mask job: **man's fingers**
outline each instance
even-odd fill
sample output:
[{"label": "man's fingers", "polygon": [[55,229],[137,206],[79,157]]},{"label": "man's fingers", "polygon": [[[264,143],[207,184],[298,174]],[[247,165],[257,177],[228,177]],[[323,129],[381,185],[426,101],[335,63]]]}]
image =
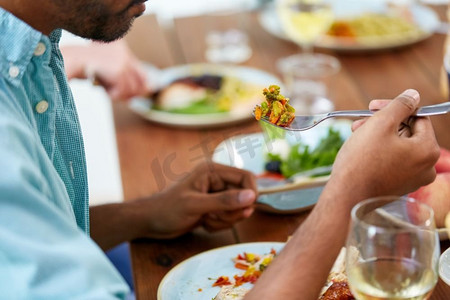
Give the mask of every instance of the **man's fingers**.
[{"label": "man's fingers", "polygon": [[412,89],[408,89],[398,96],[385,107],[385,108],[378,112],[378,114],[387,120],[392,120],[395,124],[390,124],[397,127],[398,129],[398,125],[410,116],[416,111],[418,104],[420,100],[420,96],[418,92]]},{"label": "man's fingers", "polygon": [[243,219],[247,218],[253,213],[254,209],[253,207],[249,207],[233,211],[225,212],[219,212],[214,214],[212,213],[206,215],[203,220],[203,225],[206,229],[210,231],[214,231],[223,229],[231,227],[235,223]]},{"label": "man's fingers", "polygon": [[371,101],[370,100],[369,106],[369,110],[370,110],[374,111],[379,110],[383,108],[389,104],[392,100],[391,99],[387,100],[388,99],[376,99]]},{"label": "man's fingers", "polygon": [[353,131],[357,130],[360,127],[367,121],[367,118],[365,118],[363,119],[356,120],[352,123],[351,130]]},{"label": "man's fingers", "polygon": [[233,189],[214,193],[202,194],[196,194],[195,198],[190,200],[190,211],[194,213],[201,214],[213,211],[231,211],[248,207],[254,203],[256,199],[256,195],[254,191],[250,189]]},{"label": "man's fingers", "polygon": [[[200,172],[205,171],[209,172],[209,174],[214,174],[214,184],[210,187],[215,191],[219,191],[214,188],[218,187],[220,188],[221,191],[224,187],[230,186],[234,186],[238,188],[252,189],[252,190],[256,191],[257,187],[255,178],[253,174],[247,171],[224,165],[220,164],[213,163],[209,163],[200,167]],[[209,168],[209,171],[204,169]],[[222,181],[221,183],[216,181]]]}]

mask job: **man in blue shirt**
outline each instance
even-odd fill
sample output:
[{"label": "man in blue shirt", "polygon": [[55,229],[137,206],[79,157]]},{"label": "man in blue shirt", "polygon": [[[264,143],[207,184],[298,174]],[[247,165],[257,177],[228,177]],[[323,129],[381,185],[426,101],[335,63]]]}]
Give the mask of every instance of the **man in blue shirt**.
[{"label": "man in blue shirt", "polygon": [[[256,195],[255,179],[247,172],[220,165],[201,165],[180,183],[167,191],[146,199],[93,207],[89,212],[84,146],[71,93],[69,89],[58,44],[62,28],[84,37],[108,41],[119,38],[127,31],[133,19],[144,11],[142,0],[0,0],[0,175],[0,299],[105,299],[124,298],[128,292],[126,284],[101,251],[137,237],[168,238],[179,236],[200,224],[210,230],[226,228],[235,222],[251,215]],[[405,193],[433,180],[435,175],[433,166],[439,152],[429,119],[417,119],[408,137],[398,134],[395,129],[418,107],[419,97],[416,91],[408,90],[357,129],[338,155],[334,172],[310,218],[300,229],[286,248],[249,296],[255,299],[269,298],[288,299],[293,297],[276,297],[266,293],[273,291],[298,294],[298,289],[303,288],[303,299],[312,299],[317,293],[343,240],[342,228],[347,225],[349,208],[362,199],[376,195]],[[297,276],[314,269],[316,274],[299,281]],[[287,274],[292,281],[284,281],[279,268],[286,270],[295,269]],[[315,234],[328,242],[326,247],[313,241]],[[402,158],[408,149],[414,149],[407,161]]]},{"label": "man in blue shirt", "polygon": [[[140,237],[166,238],[180,235],[200,224],[211,230],[222,229],[252,213],[255,196],[255,182],[249,173],[222,166],[201,166],[177,186],[150,199],[95,207],[89,214],[87,181],[83,142],[74,103],[68,85],[58,44],[62,27],[82,36],[112,40],[126,32],[133,18],[142,12],[142,1],[90,1],[37,0],[25,1],[0,1],[0,66],[2,74],[0,84],[0,299],[44,299],[124,297],[128,293],[126,285],[99,248],[108,249],[122,242]],[[226,190],[231,185],[237,189]]]}]

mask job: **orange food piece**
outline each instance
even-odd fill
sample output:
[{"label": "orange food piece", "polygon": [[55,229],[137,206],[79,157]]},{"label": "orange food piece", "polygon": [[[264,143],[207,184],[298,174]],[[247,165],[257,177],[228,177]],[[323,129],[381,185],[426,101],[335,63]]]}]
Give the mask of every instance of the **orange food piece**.
[{"label": "orange food piece", "polygon": [[260,120],[262,116],[262,112],[261,107],[257,106],[255,109],[254,113],[255,115],[256,120]]},{"label": "orange food piece", "polygon": [[231,285],[231,281],[230,283],[228,276],[221,276],[216,280],[217,281],[213,283],[213,286],[218,286]]},{"label": "orange food piece", "polygon": [[328,35],[340,37],[355,37],[356,35],[351,27],[347,22],[341,21],[335,21],[327,33]]},{"label": "orange food piece", "polygon": [[277,116],[273,111],[270,113],[269,120],[272,124],[277,124],[278,121],[280,117],[279,115]]},{"label": "orange food piece", "polygon": [[247,270],[248,269],[248,265],[243,264],[243,263],[238,262],[236,263],[235,264],[235,268],[243,270]]},{"label": "orange food piece", "polygon": [[344,300],[353,300],[355,299],[350,290],[347,282],[343,281],[338,281],[340,282],[334,282],[327,290],[319,299],[320,300],[337,300],[335,299]]}]

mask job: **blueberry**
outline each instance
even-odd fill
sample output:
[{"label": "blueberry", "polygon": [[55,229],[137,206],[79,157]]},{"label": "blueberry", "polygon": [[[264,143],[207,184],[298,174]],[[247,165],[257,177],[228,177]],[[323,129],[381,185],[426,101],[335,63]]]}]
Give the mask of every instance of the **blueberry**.
[{"label": "blueberry", "polygon": [[279,161],[270,161],[266,163],[265,168],[267,171],[277,173],[281,173],[281,168],[280,170],[281,164],[281,162]]}]

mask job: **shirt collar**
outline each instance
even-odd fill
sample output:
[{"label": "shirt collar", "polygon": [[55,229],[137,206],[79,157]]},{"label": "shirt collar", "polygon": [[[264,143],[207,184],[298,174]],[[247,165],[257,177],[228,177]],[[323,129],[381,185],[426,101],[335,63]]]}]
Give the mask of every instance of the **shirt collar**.
[{"label": "shirt collar", "polygon": [[[50,44],[49,37],[44,35],[13,15],[13,14],[0,7],[0,71],[4,78],[8,79],[15,84],[19,83],[33,55],[35,49],[38,43],[41,39]],[[51,35],[52,41],[58,42],[61,34],[57,29]],[[11,76],[11,73],[16,73],[15,76]],[[14,67],[14,71],[10,70]]]}]

